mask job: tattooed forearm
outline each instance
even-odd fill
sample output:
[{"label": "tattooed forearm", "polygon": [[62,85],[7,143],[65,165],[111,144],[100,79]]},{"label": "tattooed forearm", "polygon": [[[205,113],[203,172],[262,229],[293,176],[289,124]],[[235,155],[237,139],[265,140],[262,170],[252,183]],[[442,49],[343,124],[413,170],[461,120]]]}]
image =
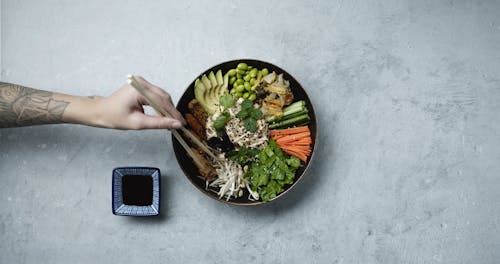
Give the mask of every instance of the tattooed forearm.
[{"label": "tattooed forearm", "polygon": [[69,102],[54,99],[52,92],[38,90],[13,84],[0,82],[0,127],[8,127],[25,126],[41,124],[46,124],[61,123],[63,114]]}]

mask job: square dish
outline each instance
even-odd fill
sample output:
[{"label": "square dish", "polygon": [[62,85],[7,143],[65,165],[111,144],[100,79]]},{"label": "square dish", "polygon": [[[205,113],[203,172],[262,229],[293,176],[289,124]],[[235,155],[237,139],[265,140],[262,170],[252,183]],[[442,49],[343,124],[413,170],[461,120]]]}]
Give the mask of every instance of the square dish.
[{"label": "square dish", "polygon": [[114,169],[112,173],[112,211],[114,215],[133,216],[152,216],[159,215],[160,209],[160,171],[158,168],[148,167],[120,167]]}]

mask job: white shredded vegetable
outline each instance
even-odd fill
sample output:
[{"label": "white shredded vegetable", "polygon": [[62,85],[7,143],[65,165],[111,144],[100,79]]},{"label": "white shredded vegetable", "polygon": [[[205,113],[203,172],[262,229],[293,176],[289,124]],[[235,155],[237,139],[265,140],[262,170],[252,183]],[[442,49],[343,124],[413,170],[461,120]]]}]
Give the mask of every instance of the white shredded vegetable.
[{"label": "white shredded vegetable", "polygon": [[258,194],[251,190],[249,181],[243,177],[244,173],[241,165],[233,161],[229,160],[225,160],[216,165],[217,178],[208,184],[207,187],[214,187],[219,188],[218,194],[220,198],[224,198],[228,200],[233,197],[235,198],[243,196],[243,191],[245,188],[248,189],[253,199],[258,200]]}]

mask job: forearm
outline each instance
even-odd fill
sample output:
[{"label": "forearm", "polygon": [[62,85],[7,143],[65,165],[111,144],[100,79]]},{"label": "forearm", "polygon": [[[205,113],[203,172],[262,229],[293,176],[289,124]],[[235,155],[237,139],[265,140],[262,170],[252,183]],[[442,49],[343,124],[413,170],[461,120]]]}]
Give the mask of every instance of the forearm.
[{"label": "forearm", "polygon": [[99,126],[98,110],[97,107],[99,98],[91,98],[75,96],[34,89],[14,84],[0,82],[0,127],[13,127],[46,124],[69,123],[77,123],[81,124]]}]

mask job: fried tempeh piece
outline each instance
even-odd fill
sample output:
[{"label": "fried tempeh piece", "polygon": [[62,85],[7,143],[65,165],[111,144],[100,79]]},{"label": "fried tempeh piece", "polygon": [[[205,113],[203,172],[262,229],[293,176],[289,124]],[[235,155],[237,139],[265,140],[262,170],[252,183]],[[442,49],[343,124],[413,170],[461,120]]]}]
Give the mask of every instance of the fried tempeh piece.
[{"label": "fried tempeh piece", "polygon": [[198,167],[198,171],[201,175],[203,177],[207,180],[213,179],[217,174],[215,170],[211,165],[211,164],[200,152],[200,150],[192,147],[191,148],[197,157],[205,166],[205,168],[202,168]]},{"label": "fried tempeh piece", "polygon": [[188,104],[188,107],[191,112],[196,119],[203,128],[206,128],[206,121],[207,117],[206,113],[199,103],[196,99],[192,99]]},{"label": "fried tempeh piece", "polygon": [[199,139],[204,140],[205,138],[205,131],[204,129],[195,117],[191,114],[188,113],[184,115],[184,117],[186,120],[186,121],[190,127],[195,133],[197,135]]}]

